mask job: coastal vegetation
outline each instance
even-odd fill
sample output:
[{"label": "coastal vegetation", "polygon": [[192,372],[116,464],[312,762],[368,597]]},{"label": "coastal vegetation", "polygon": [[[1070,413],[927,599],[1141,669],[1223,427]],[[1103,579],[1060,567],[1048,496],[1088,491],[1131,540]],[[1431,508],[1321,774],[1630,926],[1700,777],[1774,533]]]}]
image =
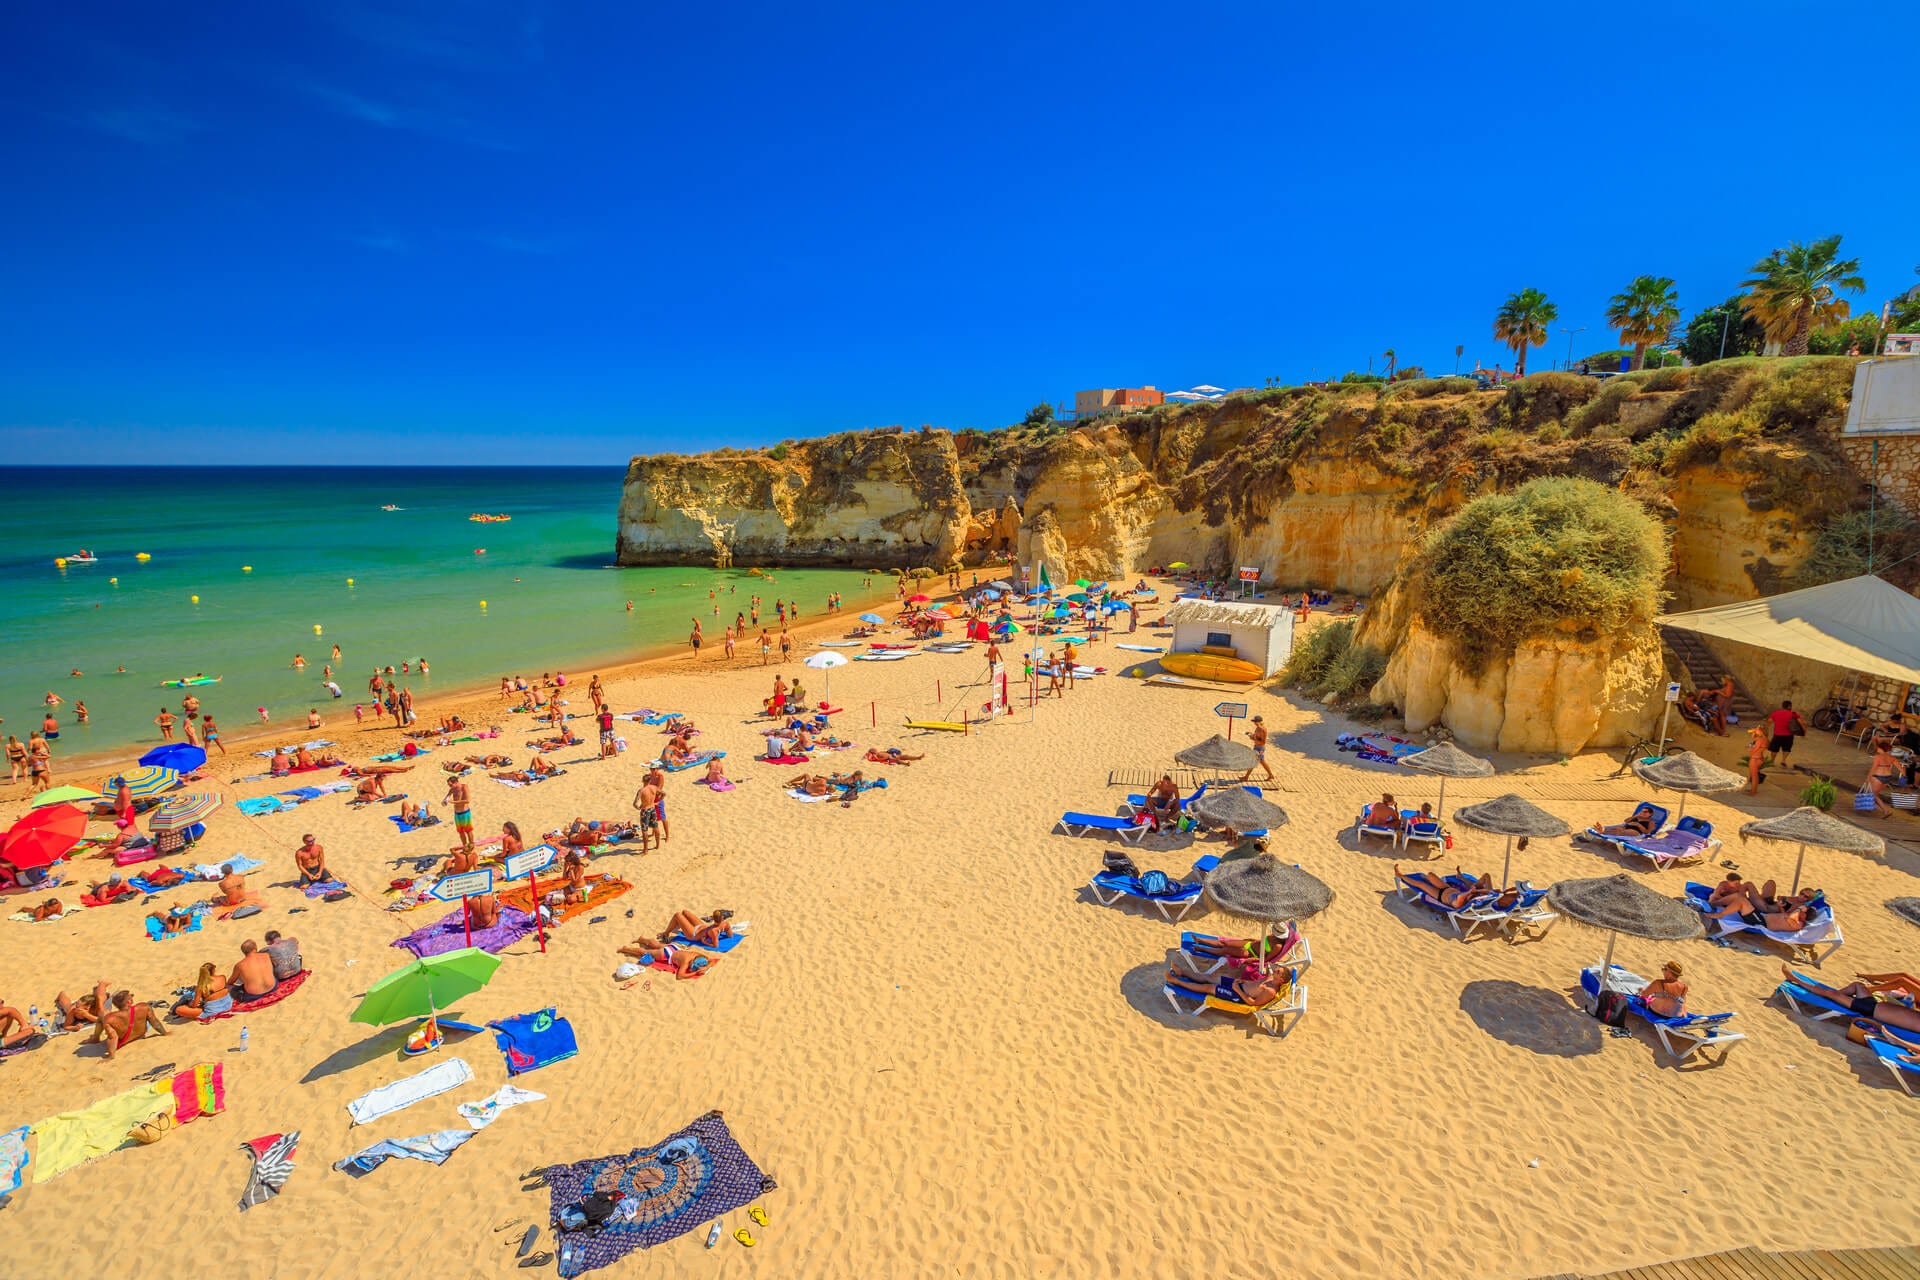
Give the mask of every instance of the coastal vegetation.
[{"label": "coastal vegetation", "polygon": [[1327,623],[1309,632],[1300,642],[1281,671],[1282,681],[1317,696],[1342,701],[1366,693],[1380,678],[1386,670],[1386,656],[1377,649],[1357,640],[1357,624],[1352,618]]},{"label": "coastal vegetation", "polygon": [[1806,244],[1796,241],[1762,259],[1751,268],[1751,278],[1742,283],[1748,291],[1745,308],[1763,327],[1770,342],[1781,342],[1783,356],[1807,355],[1811,334],[1835,327],[1849,317],[1850,305],[1838,295],[1842,291],[1865,292],[1858,259],[1839,258],[1840,236],[1834,235]]},{"label": "coastal vegetation", "polygon": [[1430,629],[1450,639],[1466,667],[1475,669],[1527,639],[1566,629],[1589,636],[1611,634],[1648,623],[1655,614],[1668,561],[1666,529],[1640,504],[1615,489],[1575,477],[1541,477],[1510,491],[1479,496],[1424,539],[1407,573],[1414,603]]},{"label": "coastal vegetation", "polygon": [[1527,288],[1510,295],[1496,313],[1493,334],[1514,352],[1517,375],[1524,377],[1527,351],[1530,346],[1540,346],[1547,342],[1549,325],[1557,318],[1557,307],[1538,288]]},{"label": "coastal vegetation", "polygon": [[1680,318],[1678,295],[1671,278],[1642,275],[1635,279],[1625,291],[1612,297],[1606,317],[1608,324],[1619,330],[1622,342],[1632,349],[1631,369],[1636,370],[1643,368],[1647,346],[1666,343]]}]

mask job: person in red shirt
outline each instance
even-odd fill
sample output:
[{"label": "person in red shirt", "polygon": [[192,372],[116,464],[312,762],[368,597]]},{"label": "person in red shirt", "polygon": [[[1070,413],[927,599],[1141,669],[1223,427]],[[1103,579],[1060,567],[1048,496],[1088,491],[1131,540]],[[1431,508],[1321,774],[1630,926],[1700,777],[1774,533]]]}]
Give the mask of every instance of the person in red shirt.
[{"label": "person in red shirt", "polygon": [[1775,767],[1782,766],[1788,763],[1796,735],[1805,734],[1806,728],[1799,715],[1793,708],[1790,700],[1783,700],[1780,708],[1768,715],[1771,733],[1768,749],[1772,754]]}]

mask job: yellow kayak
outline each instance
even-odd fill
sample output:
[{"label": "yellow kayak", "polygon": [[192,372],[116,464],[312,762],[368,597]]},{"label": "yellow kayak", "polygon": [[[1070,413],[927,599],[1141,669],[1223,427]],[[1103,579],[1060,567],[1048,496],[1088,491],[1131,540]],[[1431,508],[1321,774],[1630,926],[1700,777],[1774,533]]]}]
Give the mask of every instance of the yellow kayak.
[{"label": "yellow kayak", "polygon": [[1183,652],[1162,655],[1158,661],[1165,670],[1181,676],[1227,682],[1250,683],[1263,678],[1264,673],[1258,665],[1245,660],[1198,652]]}]

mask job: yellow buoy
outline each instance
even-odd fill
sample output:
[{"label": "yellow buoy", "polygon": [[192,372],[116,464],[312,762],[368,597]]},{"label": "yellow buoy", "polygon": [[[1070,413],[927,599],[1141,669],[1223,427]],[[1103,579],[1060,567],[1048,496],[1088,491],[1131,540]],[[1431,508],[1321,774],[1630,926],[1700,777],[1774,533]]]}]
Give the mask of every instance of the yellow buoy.
[{"label": "yellow buoy", "polygon": [[347,584],[351,587],[355,584],[355,580],[351,577],[346,580]]},{"label": "yellow buoy", "polygon": [[197,604],[200,602],[200,597],[197,595],[192,595],[190,598],[191,602]]},{"label": "yellow buoy", "polygon": [[487,601],[483,599],[479,603],[481,608],[485,609],[487,606]]},{"label": "yellow buoy", "polygon": [[67,558],[56,558],[55,562],[57,567],[67,567],[68,563]]},{"label": "yellow buoy", "polygon": [[313,631],[315,635],[322,635],[322,626],[316,623],[313,627]]},{"label": "yellow buoy", "polygon": [[113,577],[109,580],[111,585],[117,585],[118,581],[117,577]]},{"label": "yellow buoy", "polygon": [[136,554],[136,559],[143,562],[148,561],[153,557],[148,553],[142,552]]},{"label": "yellow buoy", "polygon": [[249,573],[252,572],[252,565],[243,565],[243,572]]}]

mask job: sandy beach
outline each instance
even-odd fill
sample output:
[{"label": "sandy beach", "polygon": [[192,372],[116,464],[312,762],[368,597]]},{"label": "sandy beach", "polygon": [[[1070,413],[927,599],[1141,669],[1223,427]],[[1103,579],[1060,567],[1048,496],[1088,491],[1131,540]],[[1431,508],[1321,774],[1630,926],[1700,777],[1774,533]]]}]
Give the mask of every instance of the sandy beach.
[{"label": "sandy beach", "polygon": [[[138,904],[78,910],[45,925],[0,920],[0,1000],[25,1010],[104,978],[154,1000],[271,927],[298,938],[312,978],[286,1002],[242,1020],[170,1026],[108,1061],[74,1034],[0,1062],[0,1131],[109,1098],[162,1064],[225,1063],[227,1111],[14,1193],[4,1215],[12,1275],[146,1270],[164,1256],[199,1276],[343,1277],[386,1265],[453,1275],[507,1273],[526,1220],[546,1222],[547,1193],[521,1191],[523,1171],[649,1145],[713,1109],[778,1188],[763,1195],[767,1226],[730,1213],[759,1243],[702,1249],[705,1225],[601,1274],[1149,1277],[1223,1275],[1519,1277],[1598,1271],[1729,1248],[1906,1244],[1920,1226],[1898,1173],[1920,1159],[1920,1114],[1867,1052],[1770,1000],[1784,955],[1743,944],[1621,942],[1615,960],[1643,974],[1681,958],[1698,1010],[1733,1009],[1746,1038],[1721,1065],[1674,1067],[1644,1025],[1613,1039],[1571,999],[1580,966],[1598,962],[1606,936],[1565,920],[1538,942],[1458,941],[1445,923],[1391,897],[1393,851],[1354,839],[1354,813],[1385,788],[1411,803],[1434,797],[1431,779],[1336,751],[1351,721],[1265,688],[1244,695],[1272,728],[1273,798],[1291,814],[1273,847],[1335,888],[1334,905],[1309,922],[1311,1011],[1281,1040],[1220,1016],[1176,1016],[1160,991],[1180,930],[1141,909],[1099,906],[1084,886],[1114,841],[1051,832],[1063,810],[1112,813],[1135,777],[1220,728],[1210,692],[1151,687],[1118,673],[1137,657],[1100,642],[1087,660],[1115,669],[969,735],[902,730],[901,720],[950,708],[985,671],[983,651],[844,666],[832,674],[837,731],[860,744],[926,754],[912,766],[865,765],[856,749],[794,767],[755,762],[771,670],[679,656],[605,674],[611,706],[684,712],[740,785],[724,795],[669,775],[670,840],[654,853],[610,853],[593,864],[635,885],[604,908],[509,948],[493,982],[458,1008],[473,1023],[554,1006],[578,1032],[579,1055],[514,1080],[547,1097],[505,1113],[439,1167],[399,1159],[357,1180],[328,1166],[374,1141],[462,1126],[453,1108],[507,1082],[490,1035],[455,1038],[428,1059],[401,1058],[405,1025],[377,1029],[347,1020],[368,984],[407,958],[389,943],[442,911],[389,912],[386,884],[454,843],[451,824],[400,834],[386,814],[328,795],[288,813],[248,819],[233,804],[290,785],[250,775],[261,739],[208,766],[225,799],[193,859],[255,856],[265,912],[160,943],[144,939]],[[1810,850],[1805,877],[1836,900],[1847,940],[1820,976],[1920,969],[1920,933],[1880,905],[1920,884],[1912,819],[1870,824],[1892,842],[1884,860]],[[656,728],[621,722],[630,750],[606,762],[588,745],[550,753],[567,773],[533,788],[470,777],[479,835],[627,814],[645,762],[667,741]],[[1449,785],[1448,806],[1516,790],[1578,827],[1621,818],[1646,791],[1593,753],[1565,761],[1499,756],[1496,777]],[[682,908],[752,922],[742,943],[697,981],[614,981],[615,949]],[[1757,879],[1791,874],[1793,848],[1739,842],[1738,823],[1794,805],[1794,776],[1688,804],[1729,837],[1720,856]],[[491,748],[525,758],[530,717],[474,692],[420,708],[424,725],[452,706],[504,738],[435,751],[393,788],[440,804],[439,762]],[[1559,838],[1516,854],[1514,874],[1538,884],[1623,870],[1669,894],[1722,868],[1650,872]],[[359,1129],[344,1108],[350,1099],[457,1056],[474,1081]],[[275,1201],[237,1213],[249,1138],[300,1130],[296,1171]],[[863,768],[890,783],[849,806],[791,800],[780,783],[797,772]],[[346,902],[309,901],[293,886],[292,850],[309,831],[354,890]],[[1148,837],[1133,858],[1178,875],[1220,842]],[[1456,828],[1456,847],[1432,868],[1499,871],[1500,840]],[[393,731],[339,727],[322,730],[355,763],[396,744]],[[1690,732],[1680,743],[1732,768],[1739,744]],[[56,781],[95,783],[103,772],[56,758]],[[20,817],[29,797],[19,783],[0,794],[0,821]],[[1245,933],[1245,922],[1196,911],[1187,927]],[[94,879],[108,864],[79,859],[69,874]],[[805,636],[847,624],[809,618]],[[578,671],[572,710],[590,711]]]}]

